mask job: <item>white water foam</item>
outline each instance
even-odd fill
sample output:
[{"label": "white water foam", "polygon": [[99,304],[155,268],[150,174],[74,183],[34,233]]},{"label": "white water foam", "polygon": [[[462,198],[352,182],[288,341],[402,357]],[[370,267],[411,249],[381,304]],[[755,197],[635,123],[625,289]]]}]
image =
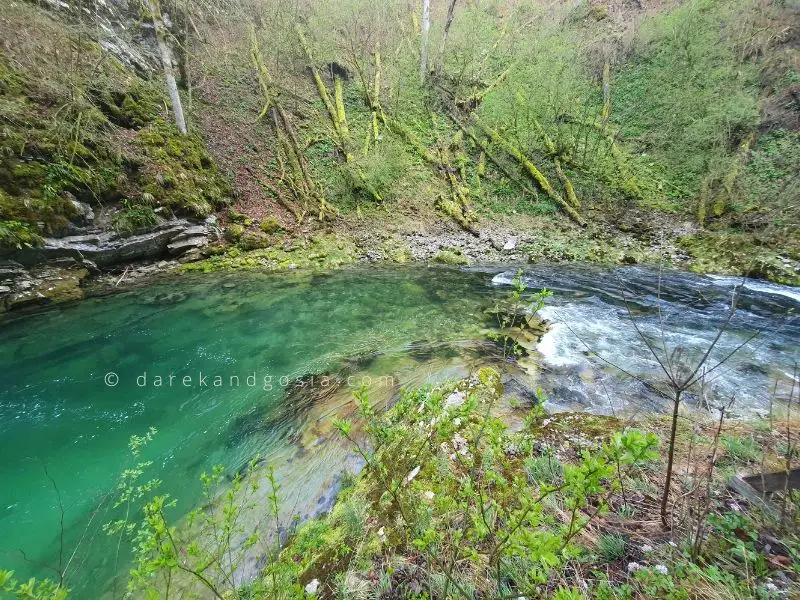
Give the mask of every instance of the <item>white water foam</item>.
[{"label": "white water foam", "polygon": [[492,285],[500,286],[501,285],[512,285],[515,276],[513,272],[509,271],[500,273],[496,274],[491,281]]},{"label": "white water foam", "polygon": [[[753,291],[769,294],[780,295],[792,299],[800,304],[800,288],[754,280],[744,279],[744,287]],[[733,287],[742,283],[743,279],[735,277],[715,275],[707,275],[716,285]]]}]

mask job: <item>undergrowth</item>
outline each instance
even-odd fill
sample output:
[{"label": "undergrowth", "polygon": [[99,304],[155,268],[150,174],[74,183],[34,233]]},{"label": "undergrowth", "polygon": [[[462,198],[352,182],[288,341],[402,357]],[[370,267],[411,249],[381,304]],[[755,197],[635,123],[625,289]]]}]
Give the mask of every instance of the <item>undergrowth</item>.
[{"label": "undergrowth", "polygon": [[[686,513],[687,521],[666,533],[657,523],[656,487],[663,467],[659,441],[667,423],[654,419],[633,427],[613,418],[578,414],[547,415],[538,405],[528,405],[522,428],[512,431],[492,413],[504,390],[497,372],[486,367],[468,379],[404,391],[392,409],[378,414],[363,389],[355,394],[359,419],[334,423],[364,464],[358,476],[348,477],[330,514],[298,524],[280,522],[281,488],[271,469],[259,465],[258,456],[228,483],[222,466],[203,476],[203,505],[178,522],[173,515],[176,499],[158,495],[159,481],[148,479],[147,447],[156,431],[131,439],[132,465],[122,475],[115,495],[122,517],[105,525],[106,533],[134,546],[135,558],[128,591],[163,598],[186,594],[222,598],[513,598],[628,599],[639,598],[780,598],[797,593],[800,545],[792,524],[796,511],[782,524],[752,505],[747,508],[725,496],[722,481],[714,480],[700,522]],[[775,422],[776,429],[758,428],[761,446],[742,445],[733,434],[723,437],[720,464],[772,460],[782,424]],[[1,589],[19,598],[64,599],[68,591],[49,581],[20,584],[7,572],[0,572]],[[681,427],[682,460],[705,453],[716,435],[713,423]],[[238,567],[255,552],[265,564],[258,578],[242,585],[235,577]],[[252,531],[243,526],[247,511],[263,513],[266,526]],[[697,471],[680,476],[698,493]],[[703,526],[703,542],[696,554],[694,532],[697,525]]]}]

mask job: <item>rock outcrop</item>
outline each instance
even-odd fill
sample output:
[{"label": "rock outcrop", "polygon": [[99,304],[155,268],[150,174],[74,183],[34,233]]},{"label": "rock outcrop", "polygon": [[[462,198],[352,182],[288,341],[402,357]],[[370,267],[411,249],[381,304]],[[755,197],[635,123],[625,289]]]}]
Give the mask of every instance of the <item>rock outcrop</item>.
[{"label": "rock outcrop", "polygon": [[19,308],[81,299],[84,295],[83,285],[89,276],[98,274],[104,268],[114,265],[152,260],[165,256],[190,260],[200,258],[202,249],[209,243],[213,234],[206,226],[179,219],[172,219],[160,223],[154,230],[141,234],[124,237],[112,231],[100,230],[57,238],[45,238],[43,246],[13,251],[13,256],[0,257],[0,313]]},{"label": "rock outcrop", "polygon": [[63,258],[71,258],[77,260],[90,260],[100,268],[119,263],[157,258],[168,253],[173,256],[178,256],[191,249],[204,247],[209,241],[209,233],[205,226],[193,224],[185,220],[173,219],[159,224],[150,232],[124,237],[113,231],[99,231],[78,235],[70,235],[58,238],[45,238],[43,245],[14,251],[12,256],[16,262],[28,267]]},{"label": "rock outcrop", "polygon": [[22,265],[13,261],[0,261],[0,313],[14,309],[82,299],[85,295],[81,285],[95,266],[71,259],[61,259],[52,264],[39,266],[27,271]]}]

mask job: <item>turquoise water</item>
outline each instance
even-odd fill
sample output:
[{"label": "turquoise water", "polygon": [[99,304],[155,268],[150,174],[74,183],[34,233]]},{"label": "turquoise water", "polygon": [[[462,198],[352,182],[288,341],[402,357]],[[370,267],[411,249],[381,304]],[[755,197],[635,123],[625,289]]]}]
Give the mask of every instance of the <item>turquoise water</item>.
[{"label": "turquoise water", "polygon": [[[412,344],[474,336],[483,318],[481,307],[490,290],[485,276],[437,268],[378,272],[342,271],[332,275],[234,275],[179,279],[0,324],[0,447],[3,486],[0,490],[0,565],[23,575],[54,576],[48,567],[58,566],[59,500],[45,469],[56,483],[65,512],[67,553],[85,536],[68,583],[87,594],[115,570],[107,541],[98,528],[112,515],[103,509],[86,530],[91,511],[100,504],[127,461],[127,440],[154,427],[159,431],[147,454],[156,460],[151,474],[165,480],[161,489],[181,499],[185,508],[198,492],[198,475],[218,463],[235,470],[257,452],[268,453],[283,444],[292,424],[291,411],[268,427],[250,423],[275,411],[290,379],[339,368],[346,358],[400,349]],[[163,378],[163,387],[155,387],[157,375]]]},{"label": "turquoise water", "polygon": [[[392,375],[398,378],[381,393],[388,400],[402,383],[417,384],[429,378],[460,377],[486,357],[465,351],[470,340],[483,340],[491,319],[484,311],[507,292],[512,272],[414,267],[391,269],[349,269],[325,275],[287,274],[273,276],[253,273],[186,276],[28,316],[0,321],[0,478],[0,567],[14,569],[19,577],[54,576],[59,564],[61,505],[64,510],[65,537],[62,566],[68,562],[67,583],[79,598],[98,598],[116,573],[124,573],[126,556],[115,559],[112,542],[100,530],[115,514],[107,499],[119,473],[128,463],[127,440],[154,427],[159,430],[146,455],[154,461],[150,475],[164,479],[161,490],[179,499],[177,513],[188,511],[199,495],[198,475],[218,463],[235,472],[257,452],[276,464],[292,509],[307,517],[328,505],[348,450],[330,431],[330,416],[346,409],[349,388],[306,404],[292,382],[309,375],[332,374],[354,377],[353,388],[366,376]],[[643,331],[659,337],[657,307],[668,324],[669,343],[684,347],[688,355],[701,353],[729,304],[732,281],[685,274],[662,276],[662,294],[656,294],[657,274],[642,269],[550,268],[526,268],[526,280],[533,289],[546,286],[557,291],[544,311],[554,326],[542,341],[526,384],[546,390],[550,407],[610,412],[629,409],[659,410],[658,401],[587,352],[586,344],[642,378],[657,377],[657,370],[626,320],[631,297]],[[714,374],[721,397],[735,389],[744,408],[764,407],[774,380],[786,381],[799,354],[800,326],[791,312],[800,307],[800,292],[791,288],[755,286],[743,292],[741,309],[719,349],[722,354],[758,328],[767,332]],[[617,405],[608,406],[609,392]]]}]

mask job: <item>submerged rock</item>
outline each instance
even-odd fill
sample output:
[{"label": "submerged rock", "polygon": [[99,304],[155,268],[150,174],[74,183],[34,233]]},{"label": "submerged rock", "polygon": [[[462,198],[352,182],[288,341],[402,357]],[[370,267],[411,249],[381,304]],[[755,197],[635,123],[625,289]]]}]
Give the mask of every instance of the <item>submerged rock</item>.
[{"label": "submerged rock", "polygon": [[178,304],[184,301],[188,298],[188,294],[186,292],[178,291],[170,291],[172,292],[159,293],[143,297],[140,304],[152,306],[168,306]]}]

